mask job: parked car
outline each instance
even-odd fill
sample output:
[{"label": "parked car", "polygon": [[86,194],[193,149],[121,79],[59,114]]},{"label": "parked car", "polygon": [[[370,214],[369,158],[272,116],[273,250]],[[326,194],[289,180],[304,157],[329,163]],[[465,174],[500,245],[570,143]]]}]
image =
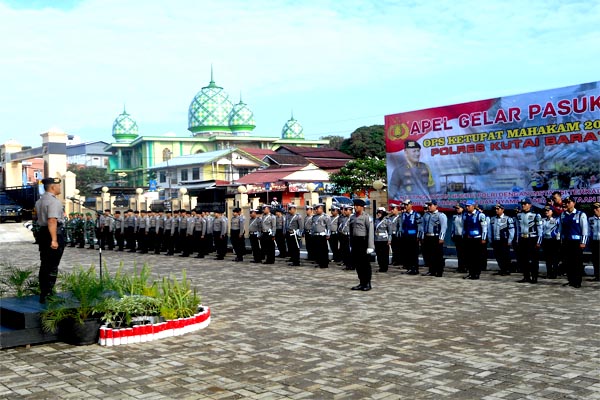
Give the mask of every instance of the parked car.
[{"label": "parked car", "polygon": [[4,194],[0,194],[0,222],[4,222],[7,220],[13,220],[17,222],[21,222],[23,215],[23,208],[14,202],[14,201]]},{"label": "parked car", "polygon": [[352,206],[353,204],[352,200],[350,198],[343,196],[323,196],[319,197],[319,202],[325,204],[328,198],[331,198],[332,202],[332,205],[339,207],[346,205],[348,205]]}]

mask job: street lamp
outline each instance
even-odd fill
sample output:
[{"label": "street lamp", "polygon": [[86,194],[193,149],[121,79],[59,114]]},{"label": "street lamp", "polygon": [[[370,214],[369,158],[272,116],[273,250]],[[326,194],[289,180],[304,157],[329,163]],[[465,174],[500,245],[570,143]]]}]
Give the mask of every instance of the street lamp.
[{"label": "street lamp", "polygon": [[171,184],[171,176],[169,166],[169,161],[171,157],[172,153],[173,152],[169,149],[166,149],[166,155],[165,153],[166,158],[167,172],[168,186],[169,192],[168,190],[168,195],[169,201],[170,201],[172,197]]},{"label": "street lamp", "polygon": [[138,210],[139,212],[140,206],[140,198],[143,192],[143,190],[142,188],[138,188],[135,190],[136,194],[136,210]]},{"label": "street lamp", "polygon": [[376,179],[372,184],[372,186],[375,190],[377,194],[376,199],[372,197],[372,207],[373,217],[375,218],[377,210],[377,198],[379,198],[379,191],[383,188],[385,184],[384,183],[381,179]]}]

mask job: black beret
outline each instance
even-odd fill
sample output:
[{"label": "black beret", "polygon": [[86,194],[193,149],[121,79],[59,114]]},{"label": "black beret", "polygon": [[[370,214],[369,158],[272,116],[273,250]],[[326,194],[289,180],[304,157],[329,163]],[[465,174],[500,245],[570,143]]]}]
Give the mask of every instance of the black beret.
[{"label": "black beret", "polygon": [[353,202],[354,206],[360,206],[364,207],[366,206],[366,202],[364,200],[360,199],[354,199]]},{"label": "black beret", "polygon": [[62,182],[61,179],[57,178],[45,178],[43,179],[42,180],[42,184],[46,185],[49,184],[59,184]]},{"label": "black beret", "polygon": [[410,148],[421,148],[421,145],[416,141],[412,140],[408,140],[406,141],[405,142],[405,148],[409,149]]}]

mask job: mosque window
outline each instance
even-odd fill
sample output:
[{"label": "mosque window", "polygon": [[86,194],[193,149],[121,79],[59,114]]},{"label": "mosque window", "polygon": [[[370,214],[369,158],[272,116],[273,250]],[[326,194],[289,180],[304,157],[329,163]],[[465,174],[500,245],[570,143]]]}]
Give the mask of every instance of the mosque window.
[{"label": "mosque window", "polygon": [[181,172],[181,181],[188,181],[188,169],[182,169]]},{"label": "mosque window", "polygon": [[194,167],[196,168],[192,168],[192,180],[199,180],[200,178],[200,174],[199,169],[200,171],[199,167]]}]

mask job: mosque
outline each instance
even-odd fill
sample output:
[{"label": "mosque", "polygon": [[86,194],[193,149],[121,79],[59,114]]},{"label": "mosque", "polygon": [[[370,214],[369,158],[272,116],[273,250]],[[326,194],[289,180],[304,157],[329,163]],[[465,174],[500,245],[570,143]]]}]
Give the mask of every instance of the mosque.
[{"label": "mosque", "polygon": [[284,124],[280,137],[255,136],[252,132],[256,126],[254,115],[250,108],[241,100],[235,105],[224,89],[216,84],[211,70],[211,79],[208,85],[202,88],[192,100],[188,110],[188,129],[191,134],[188,138],[169,133],[161,136],[151,136],[141,135],[137,123],[125,109],[114,121],[112,131],[115,142],[106,146],[104,150],[112,154],[109,157],[108,172],[130,187],[146,187],[149,181],[148,170],[155,165],[176,157],[234,148],[275,149],[281,146],[325,147],[330,143],[326,140],[305,140],[302,125],[293,116]]}]

